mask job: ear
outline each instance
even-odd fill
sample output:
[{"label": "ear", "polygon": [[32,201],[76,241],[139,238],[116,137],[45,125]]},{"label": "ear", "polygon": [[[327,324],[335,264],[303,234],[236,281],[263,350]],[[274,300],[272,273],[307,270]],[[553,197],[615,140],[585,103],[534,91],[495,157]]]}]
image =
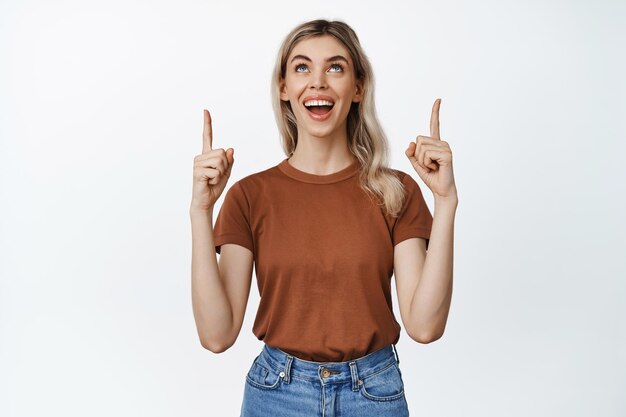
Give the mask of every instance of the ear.
[{"label": "ear", "polygon": [[363,97],[363,88],[364,90],[363,83],[363,79],[361,78],[356,81],[356,85],[355,96],[354,96],[352,101],[354,102],[358,102],[362,101]]},{"label": "ear", "polygon": [[282,79],[279,81],[279,85],[280,99],[283,101],[289,101],[289,98],[287,93],[286,84],[284,79]]}]

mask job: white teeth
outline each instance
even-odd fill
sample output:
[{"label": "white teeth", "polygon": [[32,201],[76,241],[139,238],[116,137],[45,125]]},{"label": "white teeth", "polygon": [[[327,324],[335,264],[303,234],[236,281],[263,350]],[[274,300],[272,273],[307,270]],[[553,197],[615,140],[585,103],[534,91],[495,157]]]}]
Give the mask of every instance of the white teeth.
[{"label": "white teeth", "polygon": [[309,101],[304,103],[304,104],[306,107],[317,106],[333,106],[333,103],[329,101],[325,100],[311,100]]}]

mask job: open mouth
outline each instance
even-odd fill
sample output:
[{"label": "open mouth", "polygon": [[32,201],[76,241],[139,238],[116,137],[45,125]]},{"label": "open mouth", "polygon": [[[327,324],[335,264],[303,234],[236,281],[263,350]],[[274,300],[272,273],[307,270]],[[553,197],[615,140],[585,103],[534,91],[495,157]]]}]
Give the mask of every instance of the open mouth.
[{"label": "open mouth", "polygon": [[333,107],[334,103],[328,100],[310,100],[304,103],[304,104],[309,113],[315,116],[316,119],[329,114]]}]

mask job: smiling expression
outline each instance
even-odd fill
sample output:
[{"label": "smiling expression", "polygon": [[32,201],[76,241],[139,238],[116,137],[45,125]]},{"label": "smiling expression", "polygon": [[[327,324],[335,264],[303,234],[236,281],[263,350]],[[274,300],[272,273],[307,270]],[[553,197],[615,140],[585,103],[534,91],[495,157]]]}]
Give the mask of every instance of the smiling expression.
[{"label": "smiling expression", "polygon": [[[334,136],[338,134],[346,134],[346,119],[353,102],[360,102],[362,98],[361,83],[356,81],[353,63],[348,51],[340,42],[330,35],[322,35],[303,39],[296,44],[286,62],[285,79],[280,81],[280,98],[284,101],[289,101],[298,123],[298,136],[305,134],[316,137]],[[314,112],[308,109],[305,103],[309,105],[322,105],[326,109],[330,108],[330,112],[319,114],[322,110]]]}]

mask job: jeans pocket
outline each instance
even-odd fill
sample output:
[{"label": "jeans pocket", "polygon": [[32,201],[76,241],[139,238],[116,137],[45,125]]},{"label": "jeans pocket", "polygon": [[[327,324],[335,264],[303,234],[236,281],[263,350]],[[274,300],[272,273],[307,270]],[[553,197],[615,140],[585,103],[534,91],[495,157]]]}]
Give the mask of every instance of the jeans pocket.
[{"label": "jeans pocket", "polygon": [[375,401],[387,401],[396,400],[404,397],[404,385],[398,365],[396,362],[379,371],[372,375],[362,378],[360,390],[361,394],[367,399]]},{"label": "jeans pocket", "polygon": [[265,362],[259,354],[254,360],[246,376],[246,381],[254,387],[261,389],[270,390],[278,388],[284,375],[284,372],[275,370],[272,366]]}]

